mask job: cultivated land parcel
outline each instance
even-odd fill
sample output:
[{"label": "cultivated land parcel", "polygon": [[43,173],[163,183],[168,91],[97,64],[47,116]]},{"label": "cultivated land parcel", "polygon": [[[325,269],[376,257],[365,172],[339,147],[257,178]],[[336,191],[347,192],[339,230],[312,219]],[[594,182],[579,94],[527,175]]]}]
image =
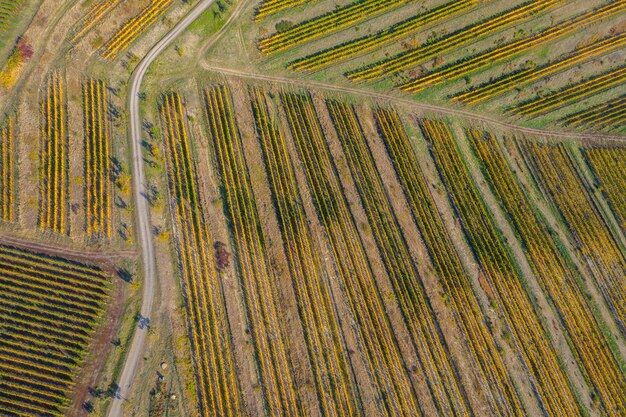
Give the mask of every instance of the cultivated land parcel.
[{"label": "cultivated land parcel", "polygon": [[626,417],[626,0],[308,0],[0,0],[0,416],[594,416]]}]

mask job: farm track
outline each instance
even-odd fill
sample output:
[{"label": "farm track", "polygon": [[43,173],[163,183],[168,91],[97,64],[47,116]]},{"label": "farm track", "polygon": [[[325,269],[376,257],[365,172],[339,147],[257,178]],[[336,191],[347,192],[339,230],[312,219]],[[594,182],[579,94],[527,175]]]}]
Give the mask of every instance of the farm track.
[{"label": "farm track", "polygon": [[377,93],[357,88],[339,86],[320,82],[303,80],[294,78],[254,73],[235,69],[216,66],[204,61],[201,65],[205,70],[221,74],[235,76],[243,79],[274,82],[298,87],[323,90],[333,92],[341,92],[381,100],[385,102],[401,104],[415,110],[430,111],[443,115],[460,117],[475,122],[481,122],[523,134],[565,139],[599,140],[622,143],[626,143],[626,135],[621,135],[597,133],[590,133],[559,131],[523,127],[503,120],[482,115],[463,110],[455,109],[423,103],[393,95]]},{"label": "farm track", "polygon": [[[129,83],[129,113],[130,125],[129,129],[132,153],[133,188],[138,229],[138,244],[141,249],[143,271],[143,293],[140,313],[144,318],[149,319],[154,301],[156,270],[152,233],[147,202],[144,196],[147,192],[147,184],[145,178],[144,162],[141,144],[142,138],[139,98],[140,87],[147,70],[153,62],[167,46],[204,12],[216,0],[201,0],[179,23],[155,44],[136,67]],[[119,389],[112,401],[111,407],[108,413],[108,417],[122,417],[122,403],[129,393],[144,347],[148,329],[144,327],[137,327],[134,334],[118,380]]]},{"label": "farm track", "polygon": [[78,250],[67,247],[63,247],[56,244],[47,244],[43,242],[36,242],[16,237],[12,237],[7,235],[2,235],[0,238],[0,244],[10,245],[26,249],[31,248],[34,250],[55,256],[66,256],[84,261],[91,259],[99,261],[112,260],[119,260],[137,257],[137,251],[132,250],[124,251],[102,251]]}]

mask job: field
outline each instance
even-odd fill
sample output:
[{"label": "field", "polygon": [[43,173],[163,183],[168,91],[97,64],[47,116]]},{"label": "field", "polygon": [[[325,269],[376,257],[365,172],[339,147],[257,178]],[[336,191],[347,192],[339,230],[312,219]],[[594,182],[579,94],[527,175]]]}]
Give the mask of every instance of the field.
[{"label": "field", "polygon": [[145,31],[161,17],[173,4],[173,0],[152,0],[149,5],[136,16],[131,19],[120,28],[111,39],[106,42],[101,53],[102,57],[107,60],[114,60]]},{"label": "field", "polygon": [[626,0],[293,0],[0,0],[0,415],[89,417],[327,416],[388,417],[626,417],[626,103]]},{"label": "field", "polygon": [[615,214],[618,219],[623,230],[626,231],[626,196],[623,192],[626,186],[626,150],[622,148],[598,147],[589,147],[584,150],[584,154],[587,161],[591,167],[600,186],[607,197]]},{"label": "field", "polygon": [[1,197],[0,210],[0,216],[4,222],[12,222],[15,218],[15,181],[14,162],[15,154],[15,122],[13,117],[8,117],[5,121],[5,126],[0,129],[0,152],[2,160],[0,178],[0,193]]},{"label": "field", "polygon": [[86,184],[85,189],[87,234],[91,236],[101,235],[111,239],[111,226],[112,184],[110,180],[111,176],[111,145],[106,84],[99,80],[88,80],[83,85],[83,98],[85,141],[85,172]]},{"label": "field", "polygon": [[422,363],[431,365],[422,370],[428,380],[435,404],[446,414],[466,415],[469,411],[465,395],[457,380],[447,347],[442,339],[439,326],[426,296],[421,278],[411,257],[409,248],[402,234],[400,226],[385,191],[382,180],[377,171],[373,158],[366,145],[366,140],[353,107],[339,102],[330,100],[326,103],[345,154],[361,200],[369,221],[379,250],[393,286],[414,345]]},{"label": "field", "polygon": [[198,384],[198,395],[201,409],[204,413],[235,416],[241,413],[241,399],[234,373],[231,342],[228,333],[224,331],[226,321],[224,303],[218,277],[218,273],[212,254],[212,241],[207,228],[198,194],[194,163],[190,154],[190,146],[188,132],[184,119],[184,110],[180,95],[173,93],[164,96],[161,111],[161,121],[167,145],[168,176],[175,207],[173,214],[185,296],[187,312],[189,319],[188,327],[193,350],[196,356],[195,371]]},{"label": "field", "polygon": [[294,383],[293,369],[288,356],[289,347],[283,323],[281,323],[276,301],[277,297],[276,289],[271,286],[275,281],[274,272],[270,267],[256,205],[244,159],[241,139],[238,133],[229,91],[223,86],[208,87],[204,92],[207,115],[214,149],[217,169],[224,188],[226,212],[233,227],[233,244],[242,286],[245,292],[246,309],[249,315],[250,332],[258,358],[258,370],[262,383],[265,406],[270,414],[275,415],[285,414],[298,415],[303,414],[298,397],[298,390]]},{"label": "field", "polygon": [[40,103],[41,121],[40,159],[41,163],[40,174],[40,194],[39,225],[41,229],[49,229],[57,233],[65,234],[69,233],[69,225],[67,220],[69,208],[68,195],[68,166],[69,162],[68,149],[67,116],[67,106],[65,94],[65,80],[62,72],[53,72],[49,77],[43,91],[43,97]]},{"label": "field", "polygon": [[460,156],[449,129],[443,122],[424,119],[419,124],[432,147],[435,161],[448,191],[450,198],[463,222],[465,233],[485,273],[490,286],[494,291],[498,301],[506,313],[509,327],[520,347],[520,352],[539,395],[542,405],[550,414],[580,415],[580,405],[577,401],[570,383],[556,356],[556,352],[540,322],[508,251],[504,243],[498,234],[476,189],[472,184],[472,179]]},{"label": "field", "polygon": [[3,376],[0,382],[0,409],[4,415],[34,415],[61,416],[68,403],[68,395],[75,381],[75,377],[88,349],[90,339],[100,320],[109,292],[109,276],[98,268],[3,245],[0,246],[1,290],[0,302],[3,326],[0,332],[0,370]]},{"label": "field", "polygon": [[583,184],[581,178],[564,146],[549,146],[533,143],[524,143],[522,147],[535,176],[547,196],[557,208],[578,244],[581,255],[587,262],[598,285],[617,320],[622,333],[626,333],[626,313],[624,293],[626,289],[621,281],[626,271],[626,259],[606,222],[601,216],[595,203]]},{"label": "field", "polygon": [[516,416],[525,414],[518,395],[500,357],[493,336],[485,324],[485,316],[482,312],[476,296],[473,292],[469,278],[465,272],[431,194],[427,187],[427,183],[414,155],[409,138],[406,133],[398,113],[394,110],[378,109],[375,114],[377,125],[409,203],[413,219],[418,226],[439,277],[450,299],[465,340],[470,347],[472,357],[479,369],[481,381],[489,398],[490,405],[496,414]]},{"label": "field", "polygon": [[4,30],[14,16],[19,12],[20,8],[20,0],[4,0],[0,2],[0,33]]},{"label": "field", "polygon": [[249,91],[251,103],[254,112],[256,128],[262,148],[279,222],[292,277],[294,278],[293,286],[300,306],[301,322],[307,324],[305,329],[308,351],[314,368],[318,394],[323,412],[329,415],[353,415],[356,411],[359,400],[355,383],[351,374],[347,350],[341,332],[339,318],[333,305],[329,287],[325,281],[325,274],[320,256],[306,218],[291,161],[283,135],[272,122],[265,94],[262,89],[251,87]]},{"label": "field", "polygon": [[605,415],[618,415],[626,406],[626,382],[603,334],[576,280],[573,268],[564,261],[566,255],[560,251],[545,223],[536,212],[515,179],[494,136],[487,132],[472,130],[466,133],[479,157],[492,188],[503,206],[527,250],[526,255],[547,295],[555,305],[571,342],[572,348],[577,354],[581,368],[598,393]]},{"label": "field", "polygon": [[[372,8],[368,2],[344,2],[336,7],[325,1],[292,3],[271,1],[258,4],[251,12],[256,17],[253,25],[241,23],[236,30],[257,30],[257,35],[244,35],[243,42],[255,42],[256,50],[233,43],[228,44],[255,60],[260,73],[277,73],[284,77],[308,80],[378,93],[388,93],[455,109],[475,111],[485,115],[496,114],[530,127],[557,126],[574,126],[578,129],[601,130],[615,126],[615,122],[605,125],[571,125],[566,118],[617,97],[624,82],[617,71],[624,56],[623,15],[626,5],[623,0],[593,1],[571,7],[567,1],[550,0],[509,1],[498,4],[488,1],[463,0],[451,2],[431,1],[419,6],[411,2],[386,2],[384,7]],[[535,101],[541,100],[547,91],[567,90],[577,92],[557,106],[541,106],[539,114],[522,112],[525,105],[535,110]],[[227,61],[246,67],[246,61],[227,56]],[[596,78],[598,85],[586,85],[581,81]],[[603,73],[612,80],[601,83]],[[589,28],[584,34],[580,28]]]}]

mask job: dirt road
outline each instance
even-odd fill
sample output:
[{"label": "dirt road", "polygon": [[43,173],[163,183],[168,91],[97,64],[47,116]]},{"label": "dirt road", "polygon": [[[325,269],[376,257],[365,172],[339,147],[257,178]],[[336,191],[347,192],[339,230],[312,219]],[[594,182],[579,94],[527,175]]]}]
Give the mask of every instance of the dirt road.
[{"label": "dirt road", "polygon": [[129,95],[130,130],[133,158],[133,181],[135,205],[138,229],[138,243],[141,250],[143,269],[143,297],[139,323],[135,331],[131,345],[122,371],[118,383],[119,388],[108,413],[108,417],[122,417],[122,405],[131,390],[131,385],[138,367],[139,360],[143,355],[144,347],[153,305],[156,279],[156,269],[148,202],[144,196],[148,195],[146,184],[141,143],[141,125],[139,91],[145,74],[152,63],[169,45],[178,36],[212,4],[215,0],[202,0],[166,35],[152,48],[135,69],[131,79]]}]

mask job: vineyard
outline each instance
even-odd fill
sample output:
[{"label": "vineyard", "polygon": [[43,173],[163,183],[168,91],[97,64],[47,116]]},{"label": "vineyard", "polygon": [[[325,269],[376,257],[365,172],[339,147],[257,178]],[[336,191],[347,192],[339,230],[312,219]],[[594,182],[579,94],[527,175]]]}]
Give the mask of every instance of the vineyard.
[{"label": "vineyard", "polygon": [[85,148],[85,177],[86,183],[85,188],[86,226],[87,234],[91,236],[104,236],[111,239],[111,226],[112,184],[110,179],[112,174],[110,166],[111,143],[108,111],[107,86],[102,80],[88,80],[83,85],[82,93],[83,97]]},{"label": "vineyard", "polygon": [[567,116],[566,116],[559,121],[567,126],[580,127],[591,127],[595,129],[623,129],[626,125],[626,96],[623,95],[619,97],[596,106],[591,107]]},{"label": "vineyard", "polygon": [[76,375],[88,350],[92,336],[108,299],[110,277],[98,268],[6,246],[0,246],[0,313],[3,317],[0,332],[0,411],[1,415],[61,416],[69,401],[68,396],[74,384]]},{"label": "vineyard", "polygon": [[348,41],[339,45],[323,50],[299,59],[288,64],[289,68],[301,71],[311,71],[318,70],[348,59],[367,53],[384,46],[392,42],[412,35],[422,30],[428,25],[439,23],[469,9],[477,4],[478,0],[455,0],[436,7],[425,13],[419,14],[376,33]]},{"label": "vineyard", "polygon": [[151,0],[151,3],[136,16],[131,19],[119,29],[115,35],[108,41],[104,44],[101,54],[106,60],[113,60],[140,36],[161,17],[162,17],[173,4],[173,0]]},{"label": "vineyard", "polygon": [[74,29],[74,33],[70,42],[75,44],[81,39],[93,28],[109,15],[109,14],[120,2],[120,0],[102,0],[93,4],[80,20]]},{"label": "vineyard", "polygon": [[24,0],[0,0],[0,34],[5,29],[20,10],[21,5]]},{"label": "vineyard", "polygon": [[384,77],[408,68],[415,67],[424,62],[428,59],[475,41],[480,38],[490,35],[534,16],[540,12],[544,12],[560,4],[562,0],[533,0],[481,21],[462,28],[430,43],[426,44],[356,70],[351,71],[346,74],[352,81],[374,80]]},{"label": "vineyard", "polygon": [[14,168],[15,162],[15,152],[14,148],[15,138],[15,122],[14,117],[8,117],[5,121],[5,126],[0,127],[0,156],[1,160],[0,167],[0,218],[6,222],[11,222],[15,220],[15,181],[16,181]]},{"label": "vineyard", "polygon": [[283,10],[298,6],[307,3],[312,3],[316,0],[263,0],[259,6],[256,10],[255,16],[255,20],[258,22],[264,18],[268,16]]},{"label": "vineyard", "polygon": [[571,346],[586,377],[599,395],[604,415],[618,417],[626,408],[626,380],[620,372],[619,366],[612,354],[598,323],[594,317],[582,291],[578,286],[571,266],[566,263],[546,224],[533,208],[531,203],[513,175],[495,137],[491,133],[470,129],[467,134],[475,152],[479,158],[489,184],[500,202],[522,243],[526,249],[525,254],[543,289],[556,308],[569,338]]},{"label": "vineyard", "polygon": [[[626,10],[626,0],[618,0],[598,9],[592,10],[576,17],[550,27],[538,33],[503,45],[471,57],[466,57],[456,62],[425,74],[418,78],[397,86],[402,90],[415,93],[430,86],[460,78],[470,73],[494,64],[500,61],[511,58],[516,55],[574,32],[582,27],[587,26],[598,20],[609,17]],[[609,51],[608,45],[601,45],[599,52]],[[618,40],[622,42],[616,46],[624,45],[624,35]]]},{"label": "vineyard", "polygon": [[455,95],[452,99],[468,104],[476,104],[483,101],[491,99],[499,94],[502,94],[515,88],[519,88],[542,78],[550,76],[579,64],[610,52],[626,45],[626,31],[616,35],[610,36],[584,46],[574,51],[564,58],[537,67],[533,67],[507,74],[497,79],[465,92]]},{"label": "vineyard", "polygon": [[356,415],[358,408],[358,390],[351,374],[347,349],[344,344],[339,321],[327,283],[320,253],[308,224],[285,140],[280,130],[276,128],[270,116],[265,94],[260,88],[251,87],[249,91],[256,127],[264,158],[289,266],[294,281],[293,286],[298,301],[301,322],[305,324],[305,333],[309,355],[315,375],[318,394],[324,415],[347,416]]},{"label": "vineyard", "polygon": [[68,214],[69,210],[69,186],[68,171],[69,167],[67,121],[65,82],[61,72],[55,71],[48,78],[40,105],[41,128],[40,135],[40,194],[39,225],[41,229],[48,229],[58,233],[69,234]]},{"label": "vineyard", "polygon": [[243,146],[237,127],[230,93],[225,86],[216,86],[205,89],[204,94],[210,136],[218,172],[223,187],[224,211],[232,230],[232,237],[239,276],[243,290],[251,337],[254,345],[260,379],[264,397],[269,415],[287,415],[298,416],[303,414],[291,364],[288,358],[289,344],[284,325],[280,320],[276,279],[270,264],[265,245],[266,239],[262,230],[250,179],[243,153]]},{"label": "vineyard", "polygon": [[283,51],[320,37],[327,36],[332,33],[347,27],[353,26],[371,17],[401,6],[413,0],[389,0],[382,2],[378,0],[358,0],[345,6],[337,8],[325,14],[295,25],[284,31],[280,31],[270,36],[259,41],[259,49],[264,53],[268,55]]},{"label": "vineyard", "polygon": [[284,93],[281,97],[298,155],[304,166],[305,173],[318,217],[326,233],[337,268],[338,276],[343,287],[356,323],[355,327],[364,350],[367,370],[371,378],[376,395],[380,395],[379,409],[383,415],[404,416],[415,416],[419,410],[407,371],[382,300],[381,294],[367,257],[365,250],[341,187],[338,175],[333,167],[332,158],[311,97],[305,94]]},{"label": "vineyard", "polygon": [[330,99],[327,105],[345,155],[361,201],[371,226],[375,240],[393,287],[421,364],[429,364],[422,366],[421,372],[425,375],[436,406],[445,415],[468,415],[470,411],[463,390],[459,384],[452,365],[448,349],[445,344],[416,267],[411,258],[410,250],[401,230],[390,201],[385,192],[384,186],[353,107]]},{"label": "vineyard", "polygon": [[419,122],[423,133],[431,146],[436,165],[448,190],[450,200],[460,218],[466,236],[478,260],[489,286],[493,290],[495,300],[502,306],[508,326],[542,406],[549,415],[576,416],[581,415],[581,409],[549,338],[542,326],[529,296],[526,292],[512,259],[473,183],[470,172],[463,161],[448,126],[441,122],[424,119]]},{"label": "vineyard", "polygon": [[496,416],[521,416],[525,414],[514,386],[506,371],[492,335],[486,325],[486,319],[481,310],[468,278],[465,272],[431,194],[427,187],[427,182],[419,167],[409,140],[397,111],[380,109],[374,114],[379,132],[393,163],[394,169],[400,181],[414,220],[420,231],[437,274],[449,300],[465,342],[468,346],[480,377],[481,388],[485,393]]},{"label": "vineyard", "polygon": [[587,162],[592,169],[595,176],[600,186],[619,222],[623,231],[626,233],[626,193],[623,192],[626,190],[626,148],[590,147],[583,150]]},{"label": "vineyard", "polygon": [[528,141],[520,144],[538,182],[547,196],[558,209],[570,231],[582,258],[589,267],[589,269],[612,311],[623,334],[626,334],[626,288],[623,284],[623,278],[626,274],[626,260],[607,225],[598,212],[593,200],[585,188],[566,150],[563,145],[544,145]]},{"label": "vineyard", "polygon": [[[493,111],[508,117],[525,116],[519,123],[535,126],[535,119],[551,120],[555,111],[591,98],[597,103],[602,95],[615,104],[621,103],[613,94],[626,80],[621,62],[626,40],[621,16],[626,10],[626,0],[606,0],[572,7],[564,0],[518,0],[512,3],[500,4],[479,0],[442,0],[433,5],[416,5],[410,0],[381,2],[370,0],[351,1],[326,10],[315,2],[290,2],[266,0],[254,10],[259,30],[255,42],[265,58],[260,60],[260,70],[274,71],[277,65],[291,71],[291,75],[317,81],[324,79],[332,83],[352,82],[354,88],[364,88],[379,94],[394,89],[438,105],[449,103],[454,106],[481,105],[479,111]],[[561,125],[609,130],[620,124],[621,108],[607,107],[613,111],[596,123],[570,123],[570,115],[556,115]]]},{"label": "vineyard", "polygon": [[164,95],[160,113],[166,147],[169,182],[173,203],[173,217],[179,261],[183,279],[183,290],[187,312],[189,335],[193,353],[198,396],[201,409],[206,415],[237,416],[241,413],[241,397],[235,372],[234,357],[222,293],[221,283],[212,254],[212,240],[207,226],[198,193],[198,184],[190,149],[190,139],[186,128],[184,109],[179,95],[175,93]]},{"label": "vineyard", "polygon": [[567,105],[573,102],[578,101],[597,93],[615,86],[626,80],[626,64],[617,68],[611,69],[601,74],[595,75],[573,84],[543,96],[539,96],[524,102],[508,108],[507,112],[511,114],[517,114],[529,117],[535,117],[546,113]]}]

